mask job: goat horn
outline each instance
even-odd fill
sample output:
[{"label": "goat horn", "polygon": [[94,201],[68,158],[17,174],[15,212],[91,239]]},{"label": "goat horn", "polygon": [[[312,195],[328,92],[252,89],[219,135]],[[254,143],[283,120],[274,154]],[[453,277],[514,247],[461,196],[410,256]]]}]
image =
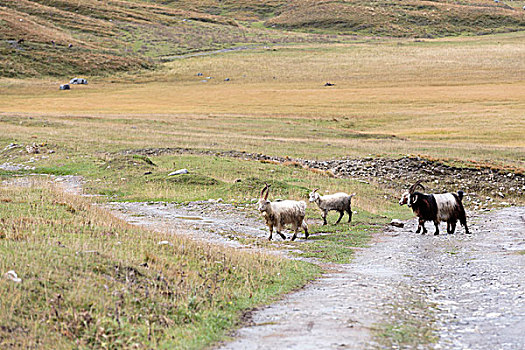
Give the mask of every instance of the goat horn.
[{"label": "goat horn", "polygon": [[269,190],[271,185],[270,185],[266,183],[265,182],[267,190],[267,191],[265,195],[264,200],[267,200],[269,194]]},{"label": "goat horn", "polygon": [[312,191],[315,192],[316,192],[320,189],[318,188],[317,188]]},{"label": "goat horn", "polygon": [[425,188],[421,183],[424,181],[422,180],[418,180],[417,182],[412,185],[409,189],[409,193],[414,193],[414,192],[418,186],[421,187],[424,191],[425,189]]},{"label": "goat horn", "polygon": [[265,186],[262,190],[260,196],[260,198],[262,198],[264,194],[264,191],[268,188],[268,184],[265,183]]}]

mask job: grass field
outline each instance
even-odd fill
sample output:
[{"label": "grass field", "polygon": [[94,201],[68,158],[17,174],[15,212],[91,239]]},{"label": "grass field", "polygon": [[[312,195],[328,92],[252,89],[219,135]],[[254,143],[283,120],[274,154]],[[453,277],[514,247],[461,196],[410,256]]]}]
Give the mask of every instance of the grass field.
[{"label": "grass field", "polygon": [[[200,154],[198,150],[259,152],[271,155],[323,159],[346,157],[418,155],[465,164],[474,162],[525,169],[525,66],[525,33],[515,33],[478,37],[464,37],[430,40],[362,39],[342,44],[301,43],[178,60],[163,64],[158,70],[116,74],[106,78],[88,76],[90,84],[58,92],[59,78],[0,79],[0,162],[35,168],[0,171],[2,181],[32,173],[83,176],[86,193],[100,195],[92,201],[166,201],[182,203],[219,197],[232,204],[252,204],[265,180],[272,183],[272,198],[304,199],[309,189],[356,192],[354,226],[310,226],[313,233],[332,233],[315,236],[311,243],[294,242],[301,255],[331,262],[349,262],[354,247],[365,245],[371,234],[393,217],[408,219],[412,214],[397,204],[394,196],[376,185],[330,177],[326,173],[308,171],[290,161],[287,166]],[[301,285],[320,272],[318,267],[255,254],[251,255],[201,245],[175,237],[133,228],[91,205],[87,200],[69,196],[38,182],[34,188],[0,187],[0,274],[14,268],[24,282],[17,284],[0,278],[1,293],[14,297],[0,300],[0,347],[15,341],[28,346],[85,347],[108,347],[109,342],[125,346],[200,348],[224,337],[225,331],[236,325],[243,311]],[[131,149],[189,147],[195,154],[166,153],[147,157]],[[192,174],[174,178],[166,176],[170,171],[187,167]],[[319,217],[318,209],[309,206],[308,217]],[[170,240],[175,246],[158,246],[161,240]],[[393,329],[393,337],[412,332]],[[163,280],[175,294],[166,293]]]},{"label": "grass field", "polygon": [[[46,80],[29,81],[3,80],[0,84],[3,134],[2,142],[31,141],[28,136],[36,136],[35,140],[66,145],[81,135],[82,143],[74,142],[76,148],[102,151],[146,147],[186,147],[227,150],[232,149],[301,157],[324,158],[347,156],[420,154],[426,156],[512,165],[518,168],[524,168],[524,82],[525,38],[522,32],[481,38],[445,39],[419,42],[409,41],[376,41],[344,45],[305,45],[280,47],[276,50],[256,50],[180,60],[167,64],[162,71],[136,76],[125,75],[105,80],[92,80],[90,85],[77,87],[67,92],[57,91],[58,81]],[[28,117],[53,124],[58,128],[37,127]],[[204,84],[196,73],[214,77]],[[323,87],[325,82],[336,83],[334,87]]]}]

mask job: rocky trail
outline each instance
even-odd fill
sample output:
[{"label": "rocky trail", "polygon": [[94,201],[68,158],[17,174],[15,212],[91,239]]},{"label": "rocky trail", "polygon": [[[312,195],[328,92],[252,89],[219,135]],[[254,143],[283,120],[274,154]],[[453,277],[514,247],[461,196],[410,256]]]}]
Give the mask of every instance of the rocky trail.
[{"label": "rocky trail", "polygon": [[[481,214],[470,214],[469,221],[472,235],[465,235],[462,227],[453,235],[415,235],[416,219],[410,220],[404,228],[387,227],[384,232],[374,236],[371,246],[357,252],[353,263],[346,265],[335,265],[327,274],[300,290],[287,296],[280,302],[250,313],[244,326],[233,334],[232,342],[220,345],[221,349],[362,349],[396,347],[390,338],[378,336],[386,327],[395,326],[398,333],[407,332],[419,349],[525,349],[525,339],[521,334],[525,326],[525,245],[525,207],[510,207]],[[129,222],[156,229],[166,229],[187,235],[199,240],[240,248],[249,248],[238,239],[248,237],[265,240],[267,233],[262,223],[253,212],[253,208],[236,208],[229,204],[205,202],[194,202],[187,206],[158,203],[111,203],[108,207]],[[420,335],[428,333],[422,345]],[[286,245],[279,244],[286,255]]]}]

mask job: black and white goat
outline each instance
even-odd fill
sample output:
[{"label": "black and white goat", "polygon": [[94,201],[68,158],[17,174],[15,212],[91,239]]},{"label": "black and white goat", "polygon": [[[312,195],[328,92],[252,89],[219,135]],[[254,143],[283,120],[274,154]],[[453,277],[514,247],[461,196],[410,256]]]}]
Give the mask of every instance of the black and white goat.
[{"label": "black and white goat", "polygon": [[420,180],[410,187],[402,196],[399,202],[400,205],[407,204],[419,219],[419,224],[416,233],[418,233],[422,230],[422,234],[428,233],[423,224],[427,221],[433,221],[436,229],[434,235],[439,235],[439,222],[447,222],[447,232],[452,235],[455,231],[456,226],[458,219],[464,227],[466,234],[469,234],[466,219],[466,214],[462,203],[463,191],[458,191],[458,193],[430,194],[426,194],[416,191],[417,187],[421,187],[422,191],[425,189]]},{"label": "black and white goat", "polygon": [[283,240],[286,238],[281,232],[286,224],[291,224],[294,231],[293,237],[291,239],[292,241],[296,239],[299,228],[303,229],[305,233],[305,240],[309,236],[308,231],[308,227],[304,219],[305,218],[306,204],[304,201],[286,200],[271,202],[267,199],[268,197],[270,185],[266,184],[266,185],[261,192],[259,201],[258,202],[258,210],[263,214],[270,232],[269,240],[271,240],[274,227]]},{"label": "black and white goat", "polygon": [[317,188],[312,191],[309,195],[309,202],[315,202],[322,211],[323,225],[327,225],[327,221],[326,218],[329,211],[338,211],[340,215],[336,223],[337,225],[341,220],[345,211],[349,214],[348,223],[350,223],[352,218],[351,200],[355,193],[349,195],[346,193],[341,192],[329,195],[322,196],[316,191],[320,190]]}]

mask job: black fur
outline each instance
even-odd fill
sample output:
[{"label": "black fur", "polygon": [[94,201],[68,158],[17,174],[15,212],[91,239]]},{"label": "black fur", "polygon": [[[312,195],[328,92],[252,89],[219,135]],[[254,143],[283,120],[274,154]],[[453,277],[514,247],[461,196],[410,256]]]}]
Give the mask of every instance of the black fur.
[{"label": "black fur", "polygon": [[[438,207],[435,196],[431,194],[425,194],[418,192],[413,192],[410,196],[408,204],[419,219],[419,224],[416,233],[418,233],[422,230],[422,234],[426,234],[428,232],[423,224],[427,221],[433,221],[436,229],[434,235],[439,235]],[[456,222],[457,224],[458,219],[465,229],[465,233],[469,233],[466,221],[466,214],[463,205],[462,206],[463,191],[458,191],[458,195],[452,193],[456,201],[455,210],[447,219],[447,233],[451,234],[455,232]]]}]

